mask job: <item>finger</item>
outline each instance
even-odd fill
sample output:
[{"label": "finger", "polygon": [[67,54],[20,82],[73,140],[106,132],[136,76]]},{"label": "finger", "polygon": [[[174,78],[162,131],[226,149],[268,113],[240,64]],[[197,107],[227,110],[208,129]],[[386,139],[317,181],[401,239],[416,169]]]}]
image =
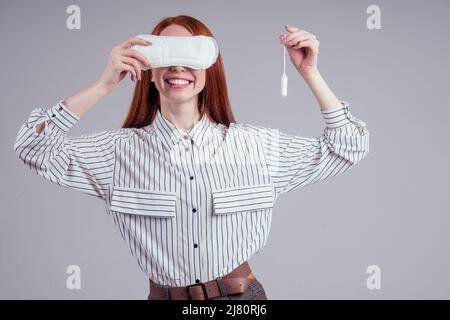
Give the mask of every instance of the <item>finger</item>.
[{"label": "finger", "polygon": [[298,49],[303,48],[307,48],[311,49],[313,53],[316,53],[317,51],[317,47],[313,41],[314,40],[304,40],[306,41],[302,41],[297,45],[292,48]]},{"label": "finger", "polygon": [[285,25],[285,29],[289,32],[294,32],[302,29],[293,26]]},{"label": "finger", "polygon": [[308,34],[303,34],[296,37],[291,38],[291,40],[282,42],[287,46],[290,47],[297,45],[300,41],[310,40],[314,40],[313,39],[311,34],[307,33]]},{"label": "finger", "polygon": [[135,82],[136,80],[136,72],[134,68],[130,65],[125,63],[121,63],[120,67],[122,71],[123,70],[128,71],[131,75],[131,80]]},{"label": "finger", "polygon": [[284,43],[288,42],[297,37],[302,36],[312,35],[310,33],[304,30],[300,30],[295,32],[294,32],[286,36],[283,41]]},{"label": "finger", "polygon": [[125,49],[130,47],[134,45],[148,45],[152,42],[149,42],[143,39],[132,37],[130,38],[129,38],[122,43],[121,42],[120,47],[125,48]]},{"label": "finger", "polygon": [[282,40],[286,38],[287,37],[289,37],[288,41],[289,40],[294,36],[297,34],[309,33],[306,30],[299,28],[287,25],[285,25],[285,29],[288,31],[288,35],[282,35]]},{"label": "finger", "polygon": [[125,56],[132,57],[138,60],[144,65],[148,67],[151,67],[150,62],[145,56],[138,51],[134,49],[124,49],[123,51],[123,55]]},{"label": "finger", "polygon": [[141,69],[137,60],[133,58],[129,57],[123,57],[122,62],[132,66],[134,69],[136,73],[138,81],[139,80],[141,80]]}]

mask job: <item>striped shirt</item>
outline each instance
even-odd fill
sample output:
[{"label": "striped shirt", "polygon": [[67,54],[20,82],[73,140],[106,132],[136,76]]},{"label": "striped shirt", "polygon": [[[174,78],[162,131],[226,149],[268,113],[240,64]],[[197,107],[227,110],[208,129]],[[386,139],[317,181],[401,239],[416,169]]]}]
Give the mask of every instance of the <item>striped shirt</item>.
[{"label": "striped shirt", "polygon": [[[351,115],[348,102],[342,101],[339,107],[322,113],[325,123],[323,134],[310,138],[287,134],[276,129],[234,122],[228,127],[213,122],[205,115],[187,132],[180,131],[158,111],[153,123],[141,128],[122,128],[69,138],[67,132],[80,119],[60,101],[51,108],[35,108],[19,130],[14,146],[15,151],[24,164],[43,178],[61,186],[77,190],[104,200],[107,211],[142,271],[156,283],[174,286],[181,286],[208,281],[228,273],[255,254],[265,246],[271,225],[272,210],[279,195],[334,176],[344,172],[365,157],[369,151],[369,132],[364,122]],[[45,121],[45,128],[39,135],[35,130],[36,124]]]}]

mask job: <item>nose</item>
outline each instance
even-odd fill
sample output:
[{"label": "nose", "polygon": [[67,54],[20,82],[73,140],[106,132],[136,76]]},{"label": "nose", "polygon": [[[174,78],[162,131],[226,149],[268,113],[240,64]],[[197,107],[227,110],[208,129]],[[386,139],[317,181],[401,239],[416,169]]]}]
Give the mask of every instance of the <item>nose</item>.
[{"label": "nose", "polygon": [[170,69],[174,71],[174,70],[178,70],[176,71],[180,70],[184,70],[187,69],[183,66],[171,66]]}]

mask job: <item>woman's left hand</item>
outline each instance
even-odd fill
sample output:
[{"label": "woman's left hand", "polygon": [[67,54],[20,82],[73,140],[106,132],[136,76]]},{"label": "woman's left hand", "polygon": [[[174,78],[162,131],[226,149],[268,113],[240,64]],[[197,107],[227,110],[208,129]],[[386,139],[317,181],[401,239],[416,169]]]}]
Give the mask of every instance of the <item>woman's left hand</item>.
[{"label": "woman's left hand", "polygon": [[303,77],[307,76],[317,71],[317,64],[319,48],[320,43],[313,34],[298,28],[286,25],[285,28],[290,33],[286,36],[281,34],[279,38],[282,44],[286,45],[291,61],[299,72]]}]

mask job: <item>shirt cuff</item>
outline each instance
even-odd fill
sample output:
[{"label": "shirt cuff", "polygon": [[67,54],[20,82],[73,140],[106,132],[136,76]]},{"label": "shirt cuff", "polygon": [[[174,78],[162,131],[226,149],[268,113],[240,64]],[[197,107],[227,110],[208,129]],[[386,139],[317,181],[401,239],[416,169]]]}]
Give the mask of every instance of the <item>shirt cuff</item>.
[{"label": "shirt cuff", "polygon": [[66,132],[76,123],[81,119],[78,116],[69,110],[63,103],[64,99],[62,99],[57,102],[57,104],[50,108],[46,110],[46,114],[52,125],[61,131]]},{"label": "shirt cuff", "polygon": [[359,125],[366,126],[363,122],[353,117],[350,112],[349,103],[343,100],[339,102],[341,102],[341,106],[337,108],[331,109],[333,110],[322,111],[322,115],[325,121],[327,127],[331,129],[335,129],[353,122],[358,122]]}]

